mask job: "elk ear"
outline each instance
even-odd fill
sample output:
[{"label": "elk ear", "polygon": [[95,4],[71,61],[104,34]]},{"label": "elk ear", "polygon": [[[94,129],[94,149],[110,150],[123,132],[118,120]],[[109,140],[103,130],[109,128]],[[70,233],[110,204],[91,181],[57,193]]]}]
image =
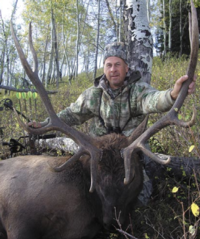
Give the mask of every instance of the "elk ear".
[{"label": "elk ear", "polygon": [[149,116],[147,115],[144,120],[140,123],[130,136],[129,136],[127,140],[128,140],[128,145],[132,143],[134,141],[146,130]]}]

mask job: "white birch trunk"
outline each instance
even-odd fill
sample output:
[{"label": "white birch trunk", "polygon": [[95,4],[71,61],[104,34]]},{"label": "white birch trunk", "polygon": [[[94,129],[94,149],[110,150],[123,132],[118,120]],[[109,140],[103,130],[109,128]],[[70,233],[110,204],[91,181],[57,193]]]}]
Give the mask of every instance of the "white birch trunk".
[{"label": "white birch trunk", "polygon": [[147,18],[150,23],[150,16],[151,18],[150,9],[150,0],[147,0]]},{"label": "white birch trunk", "polygon": [[126,42],[128,46],[128,56],[129,66],[131,69],[140,71],[142,76],[141,80],[150,84],[152,67],[153,55],[153,41],[149,26],[149,23],[147,17],[147,9],[146,0],[125,0],[125,9],[124,18],[125,26]]}]

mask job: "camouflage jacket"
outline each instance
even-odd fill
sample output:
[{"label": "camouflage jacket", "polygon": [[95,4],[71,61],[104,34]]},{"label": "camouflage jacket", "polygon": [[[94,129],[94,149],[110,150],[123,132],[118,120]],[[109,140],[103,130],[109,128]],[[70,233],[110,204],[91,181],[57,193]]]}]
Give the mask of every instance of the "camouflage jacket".
[{"label": "camouflage jacket", "polygon": [[[146,114],[162,112],[168,111],[172,106],[174,102],[170,95],[170,89],[165,91],[159,91],[150,86],[149,84],[139,81],[140,77],[140,72],[132,72],[130,76],[126,78],[124,84],[120,89],[114,90],[110,88],[104,75],[96,79],[94,85],[83,92],[78,98],[76,102],[57,114],[60,118],[70,126],[79,125],[90,119],[92,119],[90,126],[90,134],[93,136],[100,136],[119,129],[124,135],[128,136],[143,120]],[[43,126],[48,121],[44,121]]]}]

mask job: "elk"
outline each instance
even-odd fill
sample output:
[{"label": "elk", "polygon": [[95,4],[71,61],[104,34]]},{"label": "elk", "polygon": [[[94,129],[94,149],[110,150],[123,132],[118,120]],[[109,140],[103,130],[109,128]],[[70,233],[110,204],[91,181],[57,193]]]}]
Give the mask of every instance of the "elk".
[{"label": "elk", "polygon": [[178,97],[172,109],[160,120],[146,130],[147,118],[142,122],[129,138],[127,137],[113,134],[105,136],[101,138],[93,138],[78,131],[70,127],[60,120],[54,111],[50,101],[43,86],[38,77],[38,67],[37,56],[32,43],[32,38],[31,23],[29,27],[29,41],[35,65],[33,71],[29,65],[22,50],[15,33],[11,22],[11,29],[14,41],[23,66],[30,79],[35,86],[43,101],[50,118],[49,124],[43,128],[35,129],[28,127],[18,118],[21,126],[31,134],[42,134],[51,130],[57,130],[65,134],[76,142],[79,146],[79,151],[69,159],[62,157],[38,156],[21,156],[9,159],[0,163],[0,238],[3,239],[7,238],[12,239],[70,238],[74,239],[84,237],[93,238],[103,226],[108,227],[114,224],[114,208],[120,214],[120,224],[126,224],[128,212],[134,204],[138,195],[142,188],[143,182],[142,166],[140,160],[139,151],[141,151],[157,162],[163,164],[167,164],[171,159],[162,160],[154,155],[144,147],[145,142],[154,134],[163,128],[169,125],[174,124],[184,127],[189,127],[194,124],[195,118],[195,110],[192,119],[188,122],[183,122],[178,120],[177,116],[178,112],[182,105],[187,94],[188,87],[193,78],[197,60],[198,46],[198,29],[196,12],[193,4],[191,1],[192,11],[192,18],[191,22],[192,30],[190,34],[191,44],[191,55],[187,73],[189,78],[184,84]]}]

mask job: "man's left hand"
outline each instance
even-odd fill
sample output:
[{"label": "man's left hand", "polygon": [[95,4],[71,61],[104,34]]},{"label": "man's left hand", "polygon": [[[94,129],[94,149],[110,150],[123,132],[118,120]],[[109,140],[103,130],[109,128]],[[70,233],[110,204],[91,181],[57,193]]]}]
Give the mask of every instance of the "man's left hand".
[{"label": "man's left hand", "polygon": [[[171,92],[171,95],[172,99],[176,100],[175,99],[177,98],[182,86],[183,82],[187,80],[189,78],[187,77],[189,76],[185,75],[183,76],[176,81],[173,89]],[[194,76],[193,80],[189,86],[188,90],[188,94],[193,94],[195,91],[195,83],[197,78],[198,77]]]}]

